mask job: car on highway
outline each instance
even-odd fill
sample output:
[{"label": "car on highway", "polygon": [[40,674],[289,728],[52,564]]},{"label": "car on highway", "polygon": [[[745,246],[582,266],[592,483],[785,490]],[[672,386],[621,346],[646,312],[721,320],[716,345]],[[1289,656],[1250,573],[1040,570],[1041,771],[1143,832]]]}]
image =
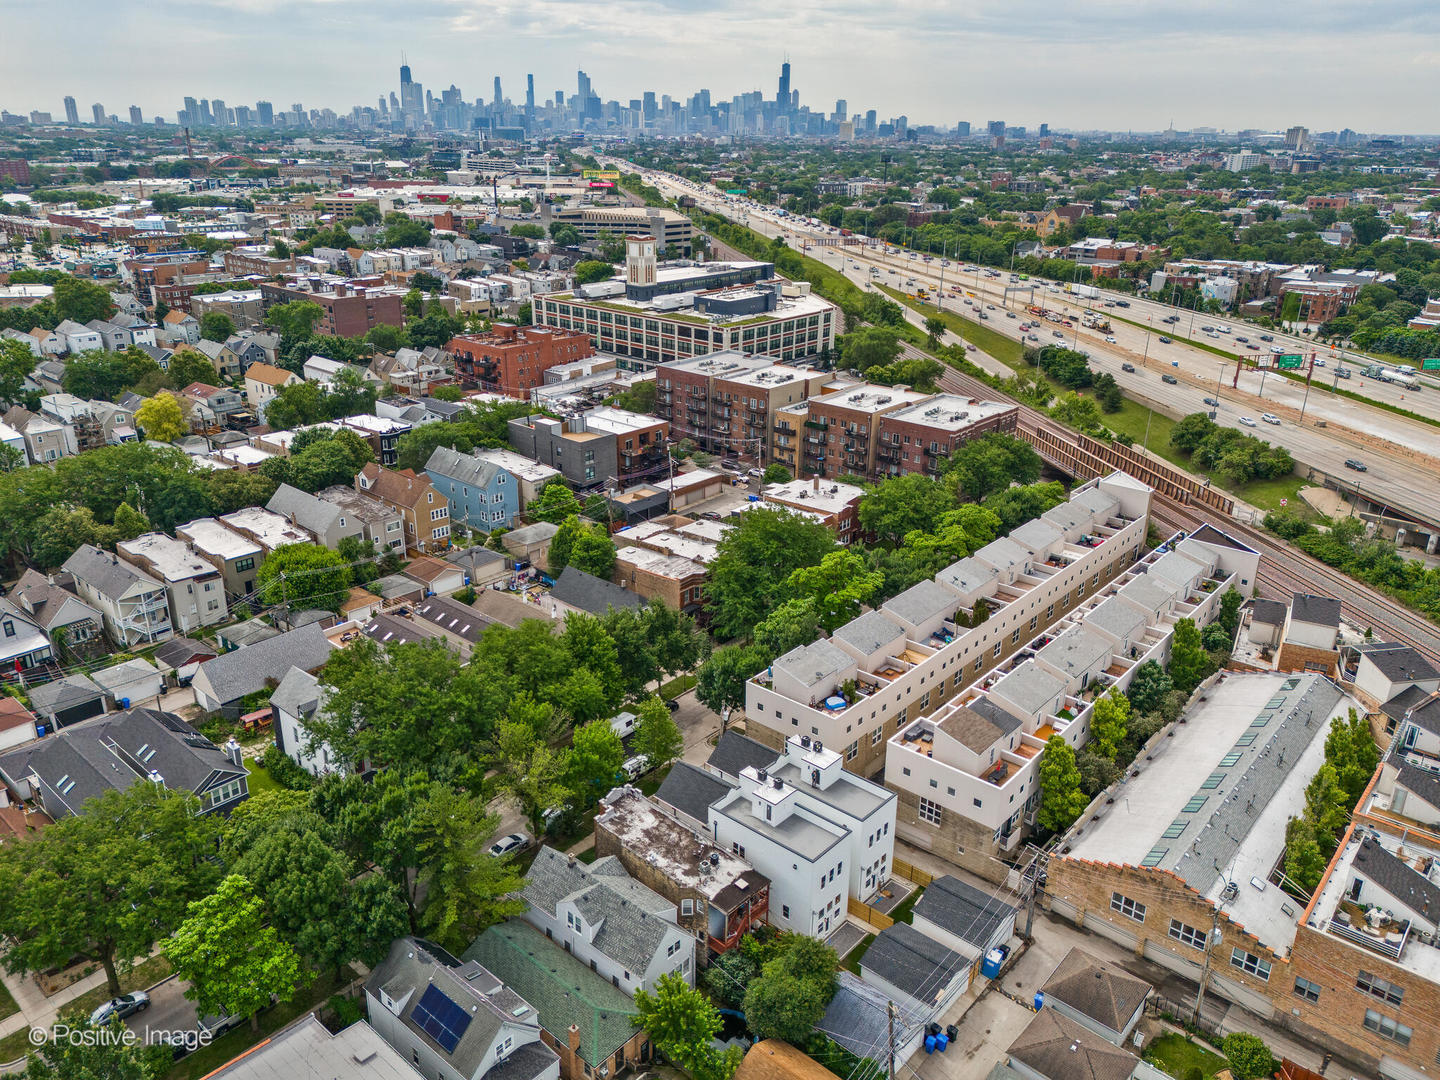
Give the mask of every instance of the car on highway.
[{"label": "car on highway", "polygon": [[522,851],[530,845],[530,838],[525,833],[517,832],[505,836],[493,843],[488,850],[488,854],[492,857],[498,858]]},{"label": "car on highway", "polygon": [[1163,319],[1162,321],[1171,324],[1179,323],[1179,316],[1172,315]]},{"label": "car on highway", "polygon": [[1253,418],[1246,416],[1241,416],[1239,419],[1239,423],[1243,426],[1254,428],[1258,425]]},{"label": "car on highway", "polygon": [[1351,379],[1351,373],[1350,369],[1341,367],[1336,370],[1336,376],[1341,379]]},{"label": "car on highway", "polygon": [[1015,319],[1018,317],[1012,312],[1006,312],[1006,317],[1011,319]]},{"label": "car on highway", "polygon": [[1314,367],[1324,368],[1326,365],[1326,361],[1323,359],[1318,359],[1318,358],[1314,360]]},{"label": "car on highway", "polygon": [[1162,335],[1158,339],[1161,344],[1167,344],[1172,343],[1172,338]]},{"label": "car on highway", "polygon": [[1249,341],[1248,337],[1242,336],[1236,336],[1235,340],[1240,343],[1246,343]]},{"label": "car on highway", "polygon": [[1178,379],[1174,376],[1168,373],[1166,373],[1161,376],[1163,382],[1173,385],[1178,385]]},{"label": "car on highway", "polygon": [[1344,463],[1345,467],[1360,472],[1364,472],[1368,471],[1368,466],[1358,459],[1346,459]]},{"label": "car on highway", "polygon": [[1212,333],[1215,328],[1209,325],[1202,325],[1202,331],[1208,333]]},{"label": "car on highway", "polygon": [[1114,302],[1119,307],[1128,309],[1131,304],[1127,301],[1122,300],[1118,300]]},{"label": "car on highway", "polygon": [[1249,350],[1254,351],[1259,351],[1260,346],[1254,343],[1250,343],[1245,347]]},{"label": "car on highway", "polygon": [[1108,343],[1114,343],[1117,341],[1113,335],[1107,335],[1104,340]]},{"label": "car on highway", "polygon": [[1279,418],[1273,414],[1266,412],[1268,413],[1263,413],[1260,419],[1264,422],[1271,425],[1280,426],[1281,422]]},{"label": "car on highway", "polygon": [[1203,398],[1203,402],[1207,405],[1218,408],[1221,403],[1216,399],[1208,396]]},{"label": "car on highway", "polygon": [[966,347],[968,351],[972,352],[976,352],[976,345],[967,343]]},{"label": "car on highway", "polygon": [[1028,340],[1039,342],[1038,341],[1040,340],[1037,334],[1033,333],[1027,334]]},{"label": "car on highway", "polygon": [[1272,342],[1274,339],[1272,335],[1266,334],[1259,334],[1259,340],[1267,342]]},{"label": "car on highway", "polygon": [[1122,371],[1128,373],[1135,373],[1136,369],[1133,364],[1127,362],[1122,364]]},{"label": "car on highway", "polygon": [[124,1019],[150,1008],[150,997],[143,991],[136,991],[105,1001],[90,1014],[90,1025],[95,1026],[104,1026],[114,1018]]},{"label": "car on highway", "polygon": [[988,310],[995,310],[995,305],[991,304],[986,305],[986,306]]},{"label": "car on highway", "polygon": [[1062,330],[1056,330],[1052,332],[1052,336],[1058,339],[1064,339],[1065,335]]}]

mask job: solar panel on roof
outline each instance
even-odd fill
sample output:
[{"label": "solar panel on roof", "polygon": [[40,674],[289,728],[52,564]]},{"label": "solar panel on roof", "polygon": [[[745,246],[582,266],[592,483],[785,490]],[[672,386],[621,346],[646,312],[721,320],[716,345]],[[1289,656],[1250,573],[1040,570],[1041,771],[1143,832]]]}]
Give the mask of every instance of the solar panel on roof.
[{"label": "solar panel on roof", "polygon": [[1285,699],[1282,697],[1277,697],[1271,699],[1265,706],[1266,709],[1277,709],[1283,706]]},{"label": "solar panel on roof", "polygon": [[1226,754],[1221,760],[1219,764],[1221,768],[1226,768],[1231,767],[1238,763],[1242,755],[1239,752],[1233,751]]},{"label": "solar panel on roof", "polygon": [[1199,811],[1208,800],[1208,796],[1197,795],[1191,798],[1183,808],[1182,812],[1189,813],[1195,813]]},{"label": "solar panel on roof", "polygon": [[1250,727],[1256,729],[1265,727],[1271,718],[1271,714],[1261,714],[1251,723]]},{"label": "solar panel on roof", "polygon": [[452,1055],[473,1017],[434,985],[429,985],[412,1013],[412,1021],[423,1031],[428,1034],[448,1053]]},{"label": "solar panel on roof", "polygon": [[1257,736],[1257,731],[1250,730],[1243,733],[1237,741],[1237,746],[1247,747],[1253,744]]}]

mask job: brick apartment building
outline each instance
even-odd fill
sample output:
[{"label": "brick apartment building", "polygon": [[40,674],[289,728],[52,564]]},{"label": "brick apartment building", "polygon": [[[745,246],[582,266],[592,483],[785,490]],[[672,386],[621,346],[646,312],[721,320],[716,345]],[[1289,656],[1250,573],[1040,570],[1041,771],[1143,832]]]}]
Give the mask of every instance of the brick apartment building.
[{"label": "brick apartment building", "polygon": [[944,459],[958,447],[969,441],[994,432],[1015,433],[1018,421],[1018,407],[1013,404],[982,400],[944,393],[880,415],[877,419],[876,471],[881,474],[896,475],[919,473],[936,476]]},{"label": "brick apartment building", "polygon": [[1311,195],[1306,198],[1304,205],[1307,210],[1321,209],[1344,210],[1349,206],[1349,198],[1343,195],[1335,196]]},{"label": "brick apartment building", "polygon": [[908,390],[867,385],[841,390],[810,400],[801,451],[800,474],[805,475],[839,476],[845,474],[873,476],[877,470],[879,441],[877,431],[881,414],[926,400],[927,395]]},{"label": "brick apartment building", "polygon": [[269,248],[252,246],[230,250],[223,254],[223,264],[226,272],[237,276],[256,275],[269,277],[295,273],[296,269],[295,257],[277,258],[269,255]]},{"label": "brick apartment building", "polygon": [[445,348],[455,357],[457,374],[466,386],[477,386],[486,391],[526,400],[532,390],[544,384],[544,373],[552,367],[588,358],[595,353],[590,339],[585,333],[540,326],[524,327],[503,323],[496,324],[490,333],[481,335],[463,335],[452,338]]},{"label": "brick apartment building", "polygon": [[322,308],[322,316],[316,326],[316,333],[349,337],[362,336],[377,325],[403,326],[404,317],[402,303],[403,291],[369,279],[345,281],[316,278],[312,279],[295,279],[283,284],[262,281],[259,287],[266,310],[277,304],[300,300],[314,302]]},{"label": "brick apartment building", "polygon": [[525,457],[559,470],[572,488],[590,493],[603,487],[627,487],[662,477],[669,468],[666,446],[669,436],[669,422],[659,418],[603,405],[564,421],[536,414],[510,420],[507,433],[511,446]]},{"label": "brick apartment building", "polygon": [[28,161],[23,159],[0,159],[0,177],[8,179],[19,185],[30,185],[31,175]]}]

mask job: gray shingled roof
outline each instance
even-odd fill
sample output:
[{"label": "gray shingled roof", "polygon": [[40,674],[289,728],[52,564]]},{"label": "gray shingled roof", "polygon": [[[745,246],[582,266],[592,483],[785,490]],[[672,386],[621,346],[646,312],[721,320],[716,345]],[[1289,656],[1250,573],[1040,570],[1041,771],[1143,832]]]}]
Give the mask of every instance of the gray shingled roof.
[{"label": "gray shingled roof", "polygon": [[1120,1034],[1150,993],[1151,986],[1118,966],[1093,956],[1075,946],[1065,956],[1042,988],[1046,997],[1056,999],[1111,1030]]},{"label": "gray shingled roof", "polygon": [[968,594],[998,579],[999,573],[991,564],[972,556],[958,561],[937,574],[935,580],[963,595]]},{"label": "gray shingled roof", "polygon": [[1422,655],[1412,647],[1395,643],[1383,643],[1372,645],[1362,646],[1359,651],[1361,655],[1369,659],[1386,678],[1393,682],[1416,682],[1440,679],[1440,672]]},{"label": "gray shingled roof", "polygon": [[301,668],[291,667],[272,694],[270,701],[272,706],[291,715],[308,719],[315,713],[322,696],[319,680],[313,675]]},{"label": "gray shingled roof", "polygon": [[[877,1046],[885,1045],[888,1038],[887,1008],[890,1003],[888,994],[865,982],[851,972],[842,969],[838,974],[838,987],[816,1029],[856,1056],[873,1056]],[[898,1009],[896,1030],[913,1031],[931,1018],[910,1001],[895,1002]]]},{"label": "gray shingled roof", "polygon": [[339,506],[290,485],[281,483],[265,506],[268,510],[282,515],[304,528],[318,535],[324,535],[343,512]]},{"label": "gray shingled roof", "polygon": [[1398,858],[1379,843],[1367,836],[1363,840],[1353,859],[1353,869],[1357,875],[1367,880],[1413,911],[1423,916],[1433,923],[1440,923],[1440,887]]},{"label": "gray shingled roof", "polygon": [[778,759],[778,753],[755,740],[731,730],[727,730],[721,736],[706,762],[710,767],[728,776],[737,776],[746,767],[769,769]]},{"label": "gray shingled roof", "polygon": [[597,615],[604,615],[611,608],[621,609],[642,607],[645,602],[641,596],[620,586],[589,574],[572,566],[567,566],[557,580],[550,593],[554,599],[569,606]]},{"label": "gray shingled roof", "polygon": [[112,554],[92,545],[84,544],[63,564],[63,569],[109,598],[119,600],[138,585],[146,591],[158,591],[164,588],[162,583],[150,575]]},{"label": "gray shingled roof", "polygon": [[1267,625],[1282,626],[1286,618],[1287,608],[1283,602],[1265,599],[1257,599],[1252,602],[1252,623],[1259,623]]},{"label": "gray shingled roof", "polygon": [[774,669],[785,673],[807,687],[813,687],[829,677],[855,664],[855,658],[825,638],[806,645],[798,646],[775,660],[773,664]]},{"label": "gray shingled roof", "polygon": [[1022,726],[1022,722],[1011,715],[988,698],[982,696],[966,706],[961,706],[947,714],[938,726],[943,732],[978,754],[987,750],[1003,738]]},{"label": "gray shingled roof", "polygon": [[460,483],[484,489],[489,487],[496,474],[502,471],[499,466],[489,461],[439,445],[425,462],[424,471],[448,478]]},{"label": "gray shingled roof", "polygon": [[1042,1009],[1034,1017],[1024,1031],[1008,1048],[1010,1058],[1049,1080],[1130,1080],[1138,1061],[1136,1057],[1108,1042],[1104,1038],[1053,1010]]},{"label": "gray shingled roof", "polygon": [[915,914],[947,930],[978,949],[988,945],[996,933],[1016,912],[1016,907],[980,890],[956,877],[947,875],[933,880],[912,909]]},{"label": "gray shingled roof", "polygon": [[1072,627],[1052,640],[1037,653],[1037,657],[1073,678],[1077,679],[1094,664],[1113,655],[1114,646],[1111,641],[1102,635],[1089,630],[1084,622]]},{"label": "gray shingled roof", "polygon": [[684,762],[676,762],[656,792],[656,799],[672,806],[700,822],[708,821],[708,809],[714,803],[728,796],[731,786],[711,773]]},{"label": "gray shingled roof", "polygon": [[33,709],[39,714],[52,716],[56,713],[83,703],[103,698],[105,691],[84,674],[76,674],[32,687],[28,692]]},{"label": "gray shingled roof", "polygon": [[[1404,720],[1408,716],[1427,729],[1434,730],[1429,724],[1440,719],[1440,711],[1423,709],[1423,706],[1433,698],[1432,693],[1417,685],[1410,685],[1382,705],[1381,711],[1396,720]],[[1424,715],[1429,712],[1438,712],[1434,717]]]},{"label": "gray shingled roof", "polygon": [[1435,808],[1440,809],[1440,775],[1429,770],[1420,768],[1401,761],[1398,765],[1396,784]]},{"label": "gray shingled roof", "polygon": [[899,639],[901,649],[907,632],[902,625],[880,611],[871,611],[852,620],[832,633],[832,640],[848,645],[862,656],[869,656],[884,646],[895,644]]},{"label": "gray shingled roof", "polygon": [[952,619],[958,605],[955,595],[949,589],[933,580],[927,579],[902,592],[882,605],[884,611],[911,625],[919,625],[939,616]]},{"label": "gray shingled roof", "polygon": [[334,647],[319,624],[311,624],[216,657],[202,664],[197,674],[203,673],[217,700],[223,703],[233,701],[265,687],[267,678],[281,679],[293,666],[311,670],[324,664]]},{"label": "gray shingled roof", "polygon": [[1291,620],[1330,627],[1339,627],[1342,606],[1337,598],[1297,593],[1292,597]]},{"label": "gray shingled roof", "polygon": [[455,600],[440,596],[431,596],[415,606],[416,615],[435,627],[455,635],[472,644],[478,641],[485,631],[495,623],[472,607]]},{"label": "gray shingled roof", "polygon": [[932,1005],[946,992],[957,975],[966,969],[971,961],[955,952],[940,945],[907,923],[899,922],[885,929],[877,935],[860,961],[862,972],[872,972],[914,999]]}]

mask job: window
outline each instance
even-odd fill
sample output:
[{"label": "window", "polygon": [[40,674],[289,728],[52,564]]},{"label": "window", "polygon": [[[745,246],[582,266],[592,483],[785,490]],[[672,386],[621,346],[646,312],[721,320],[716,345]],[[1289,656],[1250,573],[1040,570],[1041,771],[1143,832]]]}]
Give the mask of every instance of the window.
[{"label": "window", "polygon": [[667,949],[667,957],[672,956],[681,949],[681,943],[678,941],[674,941]]},{"label": "window", "polygon": [[790,910],[788,905],[782,905],[782,917],[788,919],[790,915]]},{"label": "window", "polygon": [[1295,994],[1312,1003],[1318,1002],[1321,988],[1318,984],[1297,976],[1295,980],[1294,990]]},{"label": "window", "polygon": [[1170,919],[1168,933],[1170,937],[1191,947],[1202,950],[1204,949],[1206,936],[1204,932],[1196,928],[1183,923],[1175,919]]},{"label": "window", "polygon": [[1384,1038],[1394,1041],[1403,1046],[1409,1046],[1413,1032],[1411,1028],[1400,1023],[1373,1010],[1366,1009],[1363,1026]]},{"label": "window", "polygon": [[942,809],[939,804],[924,797],[919,797],[918,819],[938,827],[941,823]]},{"label": "window", "polygon": [[1270,963],[1255,955],[1237,947],[1232,949],[1231,965],[1264,981],[1268,981],[1270,974],[1271,967]]},{"label": "window", "polygon": [[1203,807],[1209,796],[1200,796],[1198,795],[1191,798],[1183,808],[1181,812],[1188,813],[1196,813]]},{"label": "window", "polygon": [[859,742],[857,739],[847,746],[845,753],[845,759],[847,762],[852,760],[858,756],[859,748]]},{"label": "window", "polygon": [[871,745],[873,746],[877,744],[882,740],[883,734],[883,723],[882,726],[877,728],[872,734],[871,739]]},{"label": "window", "polygon": [[1177,820],[1170,825],[1162,834],[1162,838],[1167,839],[1174,839],[1179,838],[1186,828],[1188,823],[1182,820]]},{"label": "window", "polygon": [[1404,989],[1361,969],[1356,978],[1356,989],[1368,994],[1378,999],[1397,1006],[1403,1003]]},{"label": "window", "polygon": [[1138,902],[1117,892],[1112,892],[1111,909],[1137,922],[1144,922],[1146,913],[1146,905]]},{"label": "window", "polygon": [[[993,657],[999,657],[1001,653],[1003,643],[997,642],[993,649]],[[978,660],[977,662],[977,668],[978,666]]]},{"label": "window", "polygon": [[244,572],[253,569],[255,565],[255,561],[253,557],[248,557],[236,561],[235,570],[238,572]]},{"label": "window", "polygon": [[694,899],[683,899],[681,902],[681,915],[694,915]]}]

